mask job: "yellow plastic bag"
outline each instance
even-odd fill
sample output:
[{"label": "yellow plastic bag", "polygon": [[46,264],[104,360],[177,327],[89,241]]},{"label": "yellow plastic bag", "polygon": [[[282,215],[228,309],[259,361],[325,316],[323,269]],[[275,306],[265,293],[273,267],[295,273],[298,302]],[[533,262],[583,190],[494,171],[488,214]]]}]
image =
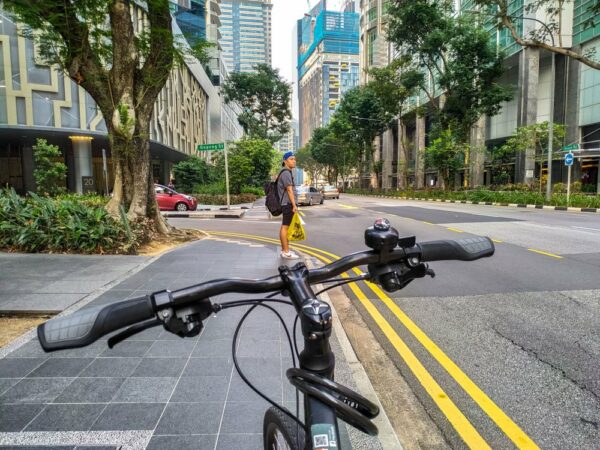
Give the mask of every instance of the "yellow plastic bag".
[{"label": "yellow plastic bag", "polygon": [[306,233],[301,219],[299,215],[295,213],[288,229],[287,236],[289,241],[301,241],[306,239]]}]

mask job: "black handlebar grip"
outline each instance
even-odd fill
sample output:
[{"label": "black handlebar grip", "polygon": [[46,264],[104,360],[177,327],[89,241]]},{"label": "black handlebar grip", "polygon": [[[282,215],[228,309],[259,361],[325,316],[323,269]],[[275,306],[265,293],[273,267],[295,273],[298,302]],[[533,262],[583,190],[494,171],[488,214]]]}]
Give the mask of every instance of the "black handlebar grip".
[{"label": "black handlebar grip", "polygon": [[152,318],[155,315],[149,295],[104,306],[87,308],[64,317],[52,319],[38,326],[37,331],[39,340],[43,349],[48,352],[63,349],[82,347],[91,344],[101,337],[120,328]]},{"label": "black handlebar grip", "polygon": [[421,249],[421,260],[425,262],[429,261],[450,260],[472,261],[484,257],[488,257],[493,255],[495,250],[494,244],[490,238],[486,237],[476,237],[459,240],[444,240],[419,243],[418,245]]}]

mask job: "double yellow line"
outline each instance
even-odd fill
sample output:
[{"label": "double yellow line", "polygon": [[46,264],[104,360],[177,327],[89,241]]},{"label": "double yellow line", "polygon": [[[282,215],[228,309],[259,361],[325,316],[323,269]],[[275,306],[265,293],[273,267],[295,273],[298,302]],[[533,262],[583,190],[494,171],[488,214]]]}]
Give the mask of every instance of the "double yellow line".
[{"label": "double yellow line", "polygon": [[[350,283],[350,288],[411,371],[469,448],[478,450],[491,448],[488,444],[427,370],[373,303],[355,283]],[[539,449],[534,441],[485,394],[379,287],[366,281],[369,288],[388,308],[405,327],[489,417],[519,449]],[[339,258],[339,256],[320,249],[301,244],[293,243],[292,246],[305,253],[315,257],[325,263],[329,263]],[[217,231],[206,231],[212,235],[242,238],[273,244],[279,244],[279,240],[254,235]],[[361,274],[360,269],[354,268],[354,273]],[[349,278],[346,273],[342,277]]]}]

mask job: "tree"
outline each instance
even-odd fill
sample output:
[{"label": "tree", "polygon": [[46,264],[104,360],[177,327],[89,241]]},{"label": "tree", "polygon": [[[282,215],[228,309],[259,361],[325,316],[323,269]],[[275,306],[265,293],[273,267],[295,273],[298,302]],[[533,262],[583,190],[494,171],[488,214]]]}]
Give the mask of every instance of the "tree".
[{"label": "tree", "polygon": [[383,106],[381,99],[370,84],[351,89],[345,93],[335,115],[336,120],[339,120],[346,131],[347,142],[357,142],[359,150],[359,160],[365,163],[359,172],[366,173],[372,172],[374,159],[373,144],[375,137],[384,132],[388,127],[393,115],[388,109]]},{"label": "tree", "polygon": [[401,49],[401,54],[412,58],[427,77],[422,80],[421,89],[429,99],[427,108],[432,115],[441,145],[450,145],[449,135],[466,151],[465,160],[471,160],[471,151],[481,151],[469,143],[472,128],[482,115],[492,116],[498,113],[502,103],[512,98],[512,90],[499,84],[498,80],[502,76],[504,55],[491,44],[489,32],[475,22],[472,16],[456,17],[453,0],[397,0],[389,9],[390,17],[388,35],[391,42]]},{"label": "tree", "polygon": [[214,181],[215,177],[214,168],[210,166],[205,160],[197,156],[192,156],[186,160],[180,162],[173,166],[173,172],[177,189],[181,192],[193,192],[194,185],[203,184],[208,184]]},{"label": "tree", "polygon": [[[144,29],[137,29],[140,17],[132,14],[137,5],[127,0],[48,0],[44,1],[20,0],[4,0],[4,6],[13,12],[20,21],[28,26],[28,36],[36,40],[40,54],[47,64],[57,65],[73,80],[90,94],[102,113],[107,127],[115,175],[113,195],[106,208],[116,216],[122,204],[129,207],[127,215],[130,220],[151,219],[156,230],[167,233],[168,229],[157,208],[150,164],[150,124],[155,101],[176,63],[182,63],[186,53],[182,43],[175,40],[172,32],[169,0],[148,0],[144,2]],[[206,45],[202,43],[189,52],[206,59]]]},{"label": "tree", "polygon": [[[420,88],[425,92],[429,99],[429,106],[441,127],[445,129],[452,127],[457,138],[466,143],[471,128],[483,113],[491,117],[499,112],[502,102],[512,99],[512,91],[496,83],[503,73],[503,62],[504,56],[491,45],[488,32],[474,22],[472,17],[454,17],[453,2],[448,0],[399,0],[390,7],[389,40],[402,50],[403,54],[416,60],[422,71],[429,74],[429,81],[423,78]],[[435,101],[438,96],[442,96],[441,101]]]},{"label": "tree", "polygon": [[319,177],[323,170],[323,165],[315,160],[311,153],[310,144],[308,144],[302,148],[295,153],[297,164],[297,166],[307,172],[313,185],[317,181]]},{"label": "tree", "polygon": [[[540,163],[540,181],[542,177],[541,171],[544,163],[547,159],[548,129],[548,121],[545,122],[519,127],[511,137],[502,145],[494,150],[491,156],[492,169],[493,175],[502,179],[507,178],[503,173],[503,165],[512,160],[518,155],[522,153],[528,153]],[[566,133],[566,126],[559,124],[554,124],[553,129],[553,148],[561,148],[564,144],[564,140]]]},{"label": "tree", "polygon": [[[275,151],[269,141],[260,139],[250,139],[246,138],[236,142],[228,149],[228,159],[230,188],[232,193],[239,194],[244,186],[263,187],[265,183],[270,180]],[[224,176],[224,159],[222,154],[219,154],[217,161],[218,172],[222,179]]]},{"label": "tree", "polygon": [[[526,2],[522,13],[534,17],[546,16],[545,22],[541,21],[541,27],[537,27],[525,36],[518,32],[517,21],[522,20],[522,16],[514,17],[512,7],[512,0],[474,0],[475,7],[480,7],[481,11],[471,11],[494,18],[494,27],[500,30],[507,29],[516,43],[523,47],[544,49],[573,59],[595,69],[600,69],[600,62],[594,53],[585,53],[563,47],[562,36],[562,30],[566,30],[565,21],[572,21],[572,15],[564,12],[569,0],[537,0],[530,2]],[[592,18],[583,23],[583,30],[597,25],[598,14],[600,14],[600,1],[596,0],[587,9]],[[551,38],[556,34],[557,42]]]},{"label": "tree", "polygon": [[64,160],[63,156],[58,146],[48,144],[45,139],[37,139],[36,143],[33,147],[35,166],[33,174],[35,179],[38,193],[48,196],[54,196],[65,192],[65,184],[67,171],[67,167],[62,160]]},{"label": "tree", "polygon": [[342,182],[345,183],[350,170],[358,166],[358,156],[360,152],[360,147],[356,142],[354,133],[351,133],[351,129],[335,115],[331,122],[325,127],[315,129],[309,145],[310,153],[316,162],[320,164],[323,170],[326,172],[329,184],[337,184],[338,177],[342,176]]},{"label": "tree", "polygon": [[283,134],[289,131],[289,120],[291,119],[290,100],[292,90],[291,85],[283,80],[279,74],[279,71],[266,64],[257,64],[254,73],[242,73],[236,72],[231,74],[229,79],[223,86],[224,99],[226,103],[235,102],[241,106],[243,111],[238,117],[238,121],[250,138],[265,139],[273,143],[277,142]]},{"label": "tree", "polygon": [[[402,117],[405,105],[409,98],[417,93],[419,87],[423,85],[424,79],[423,73],[415,68],[415,64],[410,58],[405,55],[392,61],[388,66],[381,68],[373,68],[368,71],[372,78],[368,84],[378,98],[383,108],[393,117]],[[407,182],[409,169],[408,164],[404,163],[400,168],[401,174],[399,178],[399,186],[405,187]],[[404,161],[409,161],[410,157],[410,147],[407,142],[403,142],[400,148],[404,153]],[[381,168],[375,171],[379,174],[384,164],[377,164]]]},{"label": "tree", "polygon": [[425,149],[425,160],[427,165],[438,169],[443,188],[447,191],[453,184],[454,176],[459,168],[463,166],[464,160],[464,143],[458,139],[455,133],[450,129],[445,129],[438,133],[438,137],[434,139],[431,145]]}]

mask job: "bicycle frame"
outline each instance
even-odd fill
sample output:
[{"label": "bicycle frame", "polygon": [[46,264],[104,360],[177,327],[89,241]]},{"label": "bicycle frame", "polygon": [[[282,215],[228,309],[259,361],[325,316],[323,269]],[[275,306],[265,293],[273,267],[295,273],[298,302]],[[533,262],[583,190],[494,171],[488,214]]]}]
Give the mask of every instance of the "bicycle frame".
[{"label": "bicycle frame", "polygon": [[[300,368],[324,378],[333,380],[335,367],[335,357],[329,345],[329,340],[332,330],[332,315],[331,308],[328,304],[317,299],[310,285],[308,278],[309,270],[301,263],[291,268],[285,266],[279,267],[280,274],[289,290],[290,297],[299,316],[304,343],[304,347],[299,356]],[[337,425],[337,416],[334,408],[309,395],[304,395],[304,401],[306,440],[305,446],[309,449],[339,448],[339,431]]]},{"label": "bicycle frame", "polygon": [[[368,265],[370,279],[390,292],[400,290],[414,279],[435,275],[424,262],[443,260],[470,261],[494,255],[494,244],[488,237],[469,238],[458,241],[434,241],[417,244],[414,237],[400,238],[386,219],[379,219],[365,231],[365,243],[371,250],[352,254],[321,268],[310,271],[302,262],[292,267],[280,266],[278,276],[257,280],[233,278],[214,280],[174,291],[164,290],[136,298],[103,306],[88,308],[65,317],[56,318],[38,326],[38,338],[45,352],[87,346],[103,336],[125,327],[130,327],[108,339],[109,347],[147,328],[159,325],[181,337],[197,336],[203,328],[203,321],[226,306],[211,303],[210,297],[230,293],[256,293],[283,292],[289,294],[300,321],[304,344],[299,356],[300,369],[290,368],[286,374],[290,382],[304,395],[306,449],[339,450],[339,436],[337,417],[369,435],[377,435],[377,428],[370,420],[378,415],[380,409],[367,399],[334,381],[335,359],[329,344],[333,320],[331,307],[318,299],[310,285],[329,280],[353,267]],[[288,411],[279,407],[282,412],[293,417]]]}]

